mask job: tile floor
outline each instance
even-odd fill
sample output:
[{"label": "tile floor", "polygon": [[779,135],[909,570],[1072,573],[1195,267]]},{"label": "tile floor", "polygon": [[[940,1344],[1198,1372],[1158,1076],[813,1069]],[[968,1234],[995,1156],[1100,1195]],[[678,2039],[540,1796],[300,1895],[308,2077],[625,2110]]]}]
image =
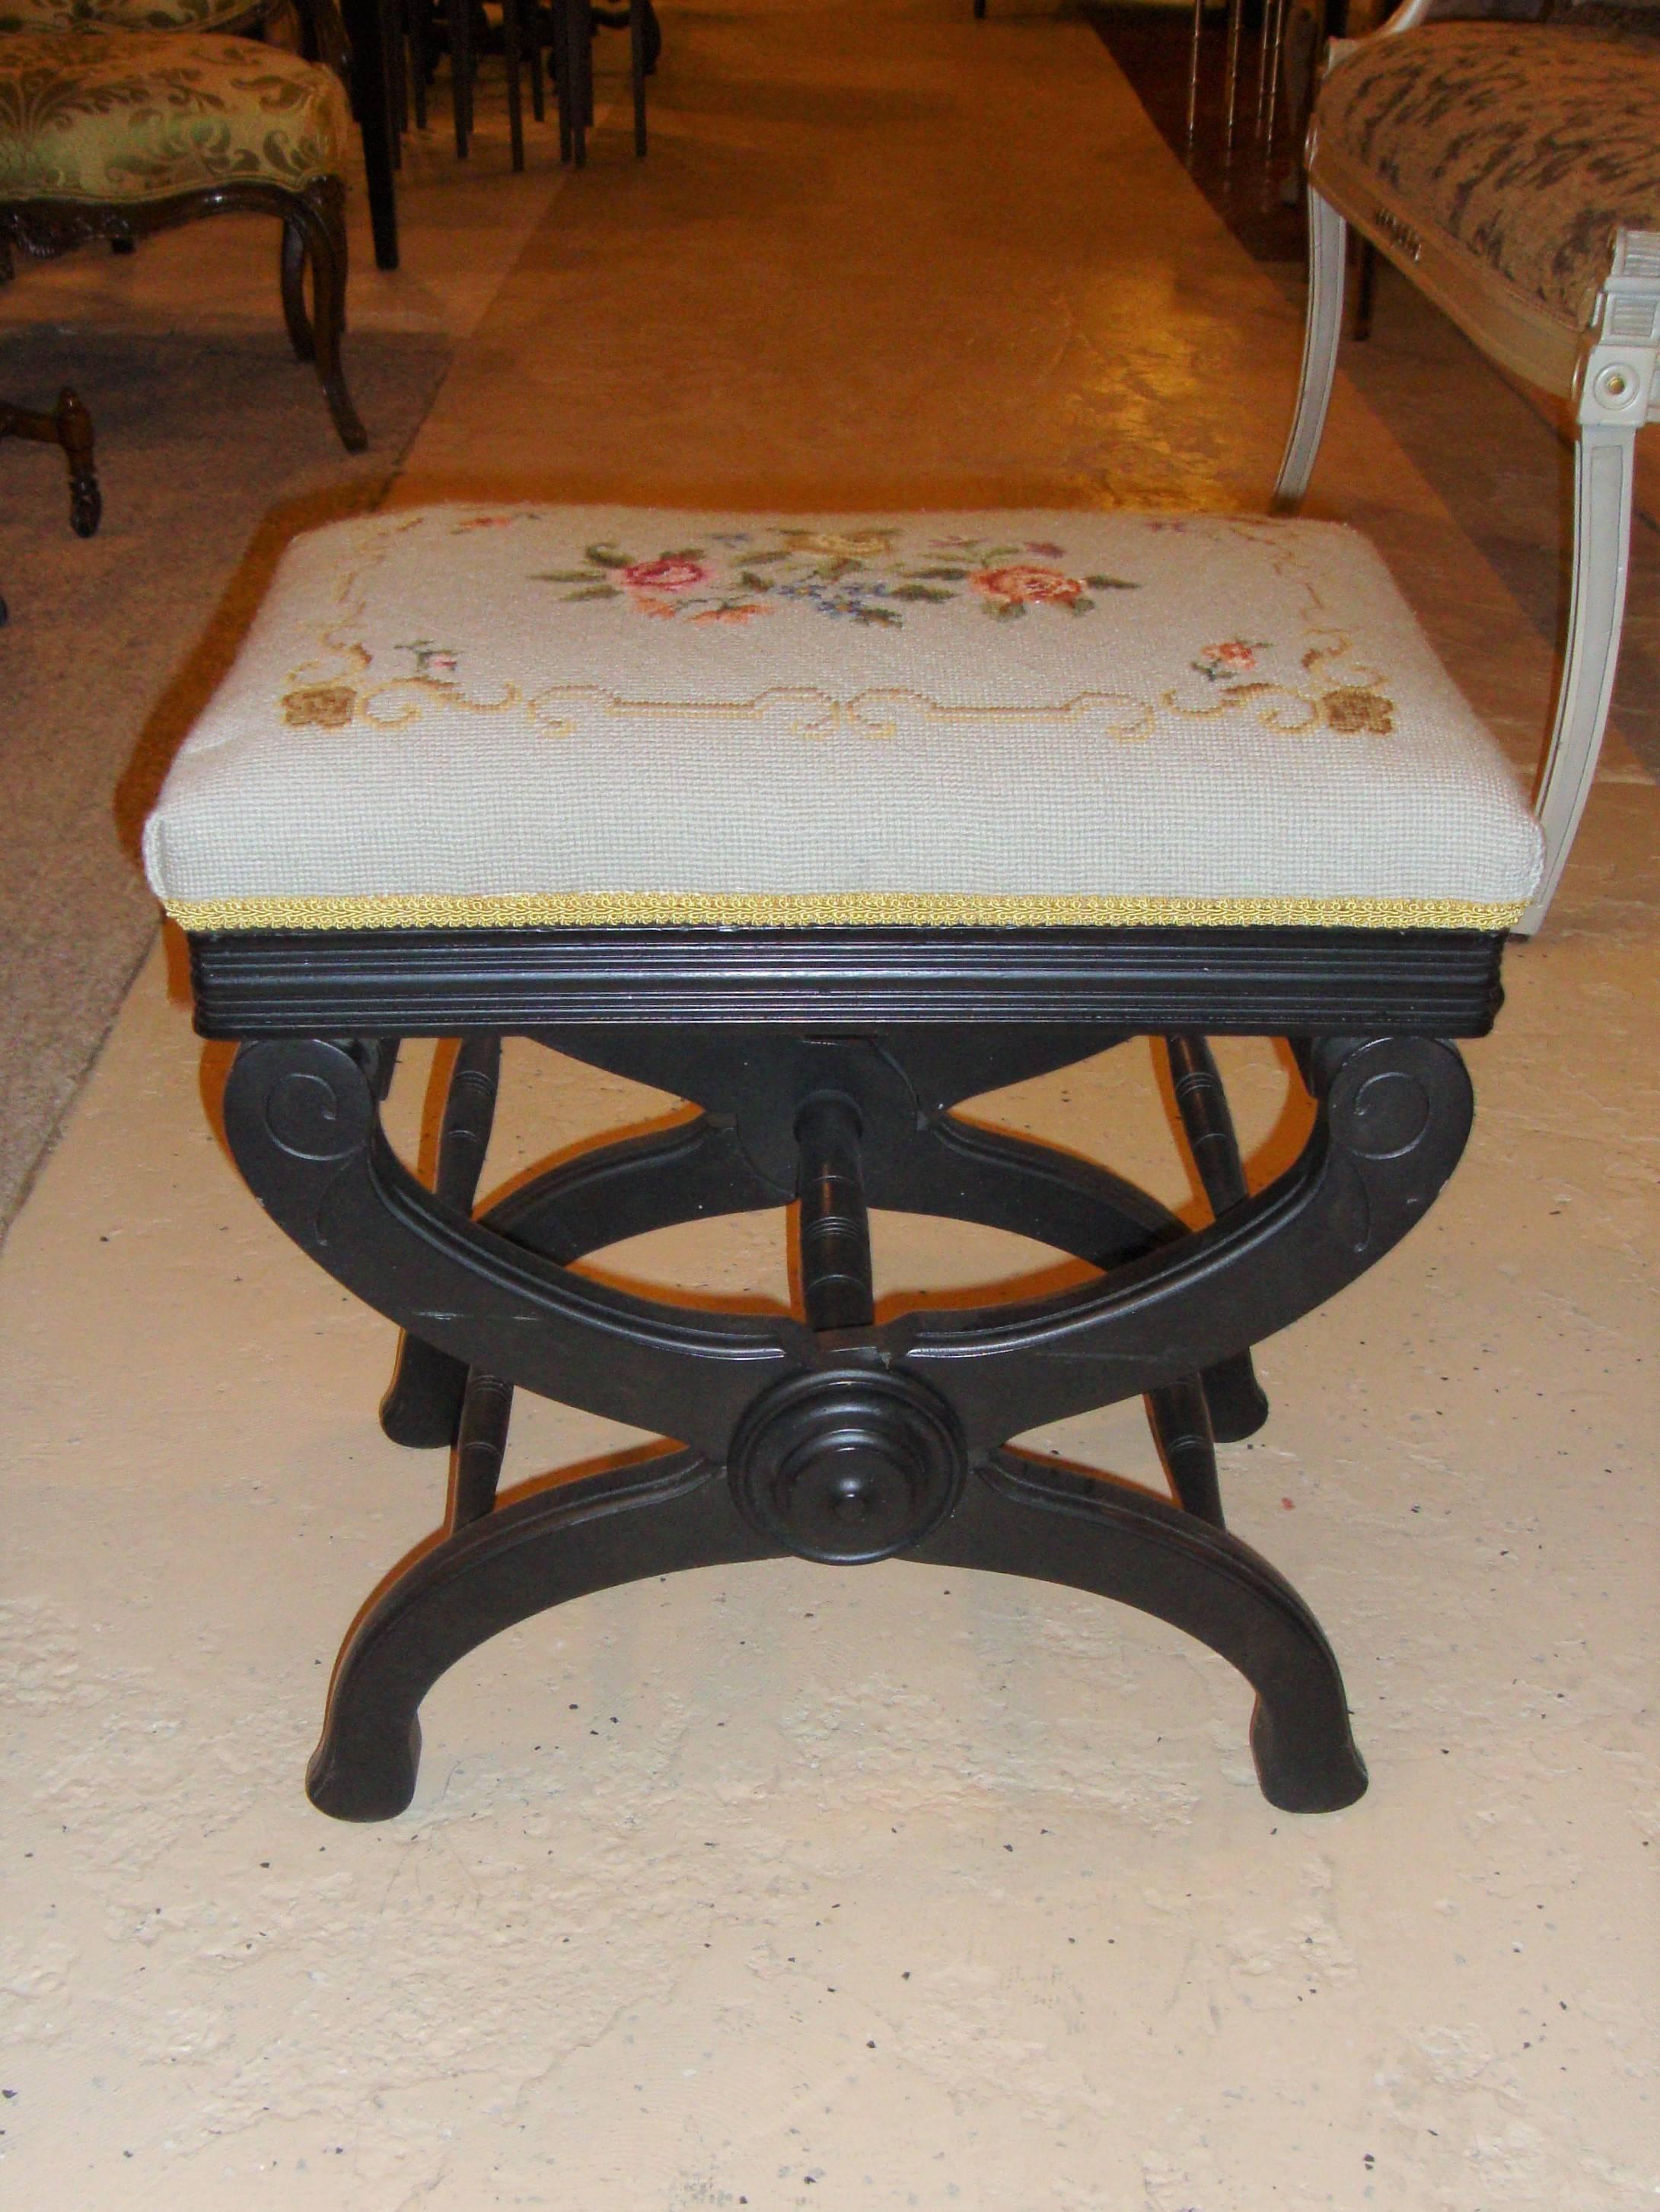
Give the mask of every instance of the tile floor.
[{"label": "tile floor", "polygon": [[[199,1053],[159,948],[0,1259],[6,1516],[0,2149],[7,2201],[52,2212],[511,2206],[1214,2212],[1607,2212],[1657,2195],[1653,1692],[1657,795],[1619,737],[1548,935],[1513,955],[1505,1017],[1469,1053],[1480,1108],[1468,1160],[1422,1230],[1341,1301],[1263,1349],[1274,1422],[1224,1466],[1232,1520],[1305,1589],[1337,1644],[1374,1779],[1359,1806],[1323,1820],[1275,1814],[1255,1793],[1243,1741],[1249,1696],[1227,1668],[1155,1625],[1058,1589],[888,1565],[856,1575],[787,1564],[634,1587],[523,1626],[465,1663],[428,1700],[421,1793],[404,1820],[349,1830],[310,1813],[298,1784],[337,1638],[371,1583],[437,1519],[442,1468],[386,1444],[372,1420],[389,1334],[285,1245],[234,1178],[204,1115],[224,1063]],[[503,492],[744,503],[1260,502],[1271,477],[1298,352],[1295,307],[1193,192],[1095,39],[1065,18],[901,0],[854,12],[800,0],[714,0],[672,12],[650,161],[635,168],[616,126],[583,179],[520,180],[524,219],[484,269],[486,173],[435,185],[401,279],[356,278],[360,320],[454,267],[465,344],[393,497]],[[1536,627],[1381,417],[1345,385],[1318,482],[1326,511],[1365,514],[1464,683],[1522,758],[1537,738],[1549,660]],[[987,1103],[987,1115],[1055,1135],[1187,1197],[1140,1046]],[[490,1173],[660,1106],[646,1093],[523,1049]],[[775,1295],[775,1222],[648,1239],[611,1257],[633,1279]],[[1008,1279],[1041,1255],[890,1218],[878,1241],[887,1288]],[[514,1480],[629,1442],[605,1425],[544,1405],[515,1432]],[[1122,1408],[1049,1440],[1131,1480],[1156,1480],[1139,1421]],[[1285,1087],[1272,1053],[1226,1051],[1252,1152],[1271,1148]],[[426,1107],[418,1064],[393,1100],[410,1144]]]}]

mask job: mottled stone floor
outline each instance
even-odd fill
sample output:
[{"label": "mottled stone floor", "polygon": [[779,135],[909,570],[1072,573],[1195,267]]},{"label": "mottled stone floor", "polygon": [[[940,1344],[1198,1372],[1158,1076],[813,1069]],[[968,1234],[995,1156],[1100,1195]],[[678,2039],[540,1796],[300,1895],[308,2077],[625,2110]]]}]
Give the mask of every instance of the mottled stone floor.
[{"label": "mottled stone floor", "polygon": [[[223,1058],[200,1054],[157,951],[0,1261],[6,1512],[0,2149],[9,2202],[109,2212],[514,2206],[1214,2212],[1609,2212],[1656,2195],[1653,1681],[1657,937],[1660,802],[1635,742],[1618,734],[1548,934],[1513,954],[1499,1028],[1469,1051],[1480,1108],[1468,1160],[1422,1229],[1341,1300],[1262,1349],[1274,1421],[1224,1462],[1232,1522],[1304,1589],[1339,1650],[1373,1785],[1359,1805],[1322,1820],[1276,1814],[1256,1796],[1244,1747],[1249,1695],[1229,1668],[1152,1623],[1059,1589],[891,1565],[857,1574],[783,1564],[631,1587],[523,1626],[463,1664],[428,1699],[420,1795],[401,1822],[348,1830],[310,1813],[298,1788],[337,1640],[368,1588],[439,1516],[442,1466],[387,1445],[372,1419],[390,1334],[286,1245],[236,1182],[204,1115]],[[650,161],[635,167],[617,124],[492,281],[393,497],[454,492],[837,506],[987,502],[1259,504],[1271,479],[1298,350],[1295,301],[1221,228],[1081,23],[906,0],[869,11],[745,0],[672,12]],[[1459,451],[1421,452],[1346,381],[1317,482],[1322,509],[1365,519],[1466,686],[1523,760],[1542,725],[1550,654],[1536,617],[1438,486]],[[1049,1133],[1187,1199],[1144,1046],[983,1103],[986,1117]],[[492,1176],[666,1102],[515,1047]],[[632,1280],[781,1296],[780,1224],[766,1218],[642,1241],[607,1261]],[[891,1216],[878,1224],[885,1289],[1007,1280],[1043,1253]],[[532,1406],[514,1433],[514,1482],[632,1441],[586,1416]],[[1158,1480],[1137,1414],[1118,1408],[1047,1439],[1130,1480]],[[1259,1173],[1286,1098],[1277,1056],[1248,1043],[1225,1053]],[[1523,409],[1513,460],[1535,487],[1557,466],[1548,428]],[[411,1144],[429,1108],[418,1057],[392,1101]]]}]

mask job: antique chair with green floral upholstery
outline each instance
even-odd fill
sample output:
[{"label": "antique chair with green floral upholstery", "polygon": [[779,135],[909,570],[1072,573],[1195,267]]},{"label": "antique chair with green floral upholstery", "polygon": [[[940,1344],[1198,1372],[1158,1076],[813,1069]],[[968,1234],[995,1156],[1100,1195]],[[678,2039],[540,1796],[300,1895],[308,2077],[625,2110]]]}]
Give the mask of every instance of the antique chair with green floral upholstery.
[{"label": "antique chair with green floral upholstery", "polygon": [[335,426],[349,451],[368,443],[345,384],[341,359],[347,275],[343,165],[349,123],[344,93],[334,70],[279,49],[215,33],[183,30],[66,30],[61,28],[0,34],[0,276],[12,273],[11,247],[45,259],[94,238],[119,243],[216,213],[264,212],[283,224],[280,270],[283,311],[296,356],[315,363]]},{"label": "antique chair with green floral upholstery", "polygon": [[1373,37],[1334,46],[1307,139],[1310,282],[1300,395],[1276,490],[1282,507],[1299,500],[1313,469],[1335,369],[1344,288],[1346,224],[1371,243],[1505,370],[1571,403],[1576,422],[1576,491],[1569,623],[1554,713],[1535,798],[1547,844],[1547,866],[1522,927],[1536,929],[1551,901],[1589,793],[1609,707],[1624,605],[1637,430],[1660,417],[1660,0],[1559,9],[1548,21],[1458,20],[1460,0],[1409,0]]},{"label": "antique chair with green floral upholstery", "polygon": [[387,49],[394,40],[387,21],[392,0],[357,8],[350,41],[336,0],[0,0],[0,32],[67,30],[219,32],[254,34],[262,25],[290,11],[298,20],[305,58],[325,62],[352,88],[353,111],[359,119],[376,264],[390,270],[398,266],[394,167],[396,152],[391,87],[387,81]]}]

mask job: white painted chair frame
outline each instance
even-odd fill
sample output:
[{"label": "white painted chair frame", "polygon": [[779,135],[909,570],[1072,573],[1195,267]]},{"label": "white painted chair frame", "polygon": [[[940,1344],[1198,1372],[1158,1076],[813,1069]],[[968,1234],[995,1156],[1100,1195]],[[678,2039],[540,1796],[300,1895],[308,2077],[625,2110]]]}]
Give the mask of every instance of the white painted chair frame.
[{"label": "white painted chair frame", "polygon": [[[1568,626],[1553,718],[1532,799],[1546,843],[1546,871],[1518,933],[1531,936],[1541,926],[1555,892],[1591,787],[1614,690],[1628,566],[1637,430],[1660,417],[1660,232],[1616,231],[1608,270],[1587,330],[1575,337],[1543,312],[1530,313],[1512,289],[1432,234],[1420,235],[1406,209],[1392,207],[1373,176],[1321,142],[1317,100],[1308,137],[1309,303],[1298,404],[1274,492],[1277,510],[1294,509],[1307,488],[1323,434],[1336,367],[1344,298],[1347,228],[1351,223],[1499,366],[1572,404],[1576,421],[1574,514]],[[1327,75],[1373,39],[1402,34],[1435,13],[1436,0],[1408,0],[1368,40],[1332,42]]]}]

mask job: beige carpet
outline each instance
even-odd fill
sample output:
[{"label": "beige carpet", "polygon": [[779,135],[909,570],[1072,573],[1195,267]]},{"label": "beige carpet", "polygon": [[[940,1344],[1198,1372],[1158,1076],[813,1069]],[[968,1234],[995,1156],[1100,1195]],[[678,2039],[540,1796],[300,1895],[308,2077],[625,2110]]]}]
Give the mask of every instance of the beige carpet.
[{"label": "beige carpet", "polygon": [[356,336],[347,363],[372,450],[355,460],[340,451],[312,372],[295,362],[280,334],[153,338],[131,332],[0,331],[0,390],[44,407],[71,380],[94,414],[106,514],[98,536],[84,542],[69,532],[61,458],[53,448],[0,446],[0,581],[12,618],[0,631],[0,751],[5,769],[7,830],[0,856],[0,1230],[9,1218],[155,932],[155,907],[135,866],[136,834],[160,774],[233,648],[278,550],[295,528],[378,499],[435,392],[451,349],[439,335]]}]

